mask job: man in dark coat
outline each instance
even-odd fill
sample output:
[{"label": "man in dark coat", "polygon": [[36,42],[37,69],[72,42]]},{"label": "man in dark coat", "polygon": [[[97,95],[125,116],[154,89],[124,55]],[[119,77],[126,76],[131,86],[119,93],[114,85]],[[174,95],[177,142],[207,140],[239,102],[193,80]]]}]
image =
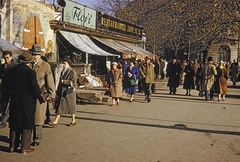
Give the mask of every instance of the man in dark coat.
[{"label": "man in dark coat", "polygon": [[10,112],[9,122],[10,132],[10,153],[16,150],[19,144],[19,137],[21,133],[21,152],[25,154],[28,152],[34,151],[34,149],[30,147],[31,137],[31,131],[34,127],[35,123],[34,119],[36,107],[36,101],[39,96],[40,91],[36,79],[36,73],[28,66],[32,60],[32,55],[27,51],[18,57],[22,62],[15,67],[10,70],[7,76],[7,90],[10,94],[9,98],[11,98],[9,106]]},{"label": "man in dark coat", "polygon": [[167,77],[169,77],[167,86],[168,86],[170,91],[169,94],[176,94],[176,90],[179,85],[179,78],[180,80],[179,76],[182,70],[181,66],[176,60],[176,56],[172,56],[172,59],[170,63],[168,64],[167,68],[166,72],[167,70]]},{"label": "man in dark coat", "polygon": [[4,128],[6,127],[6,123],[8,119],[9,115],[8,109],[6,109],[7,104],[8,103],[3,101],[5,100],[9,101],[8,100],[7,98],[3,98],[7,96],[6,91],[6,75],[8,71],[12,68],[16,66],[16,63],[14,63],[12,53],[11,51],[4,51],[3,54],[3,58],[5,62],[4,64],[0,65],[0,71],[1,87],[1,97],[0,102],[2,109],[2,114],[0,128]]}]

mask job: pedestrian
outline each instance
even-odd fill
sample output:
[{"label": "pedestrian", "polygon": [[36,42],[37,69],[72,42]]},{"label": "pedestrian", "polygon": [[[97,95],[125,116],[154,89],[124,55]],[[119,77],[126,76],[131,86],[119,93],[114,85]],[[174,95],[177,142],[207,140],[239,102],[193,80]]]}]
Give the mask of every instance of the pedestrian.
[{"label": "pedestrian", "polygon": [[4,51],[2,54],[2,56],[5,62],[3,62],[5,63],[0,65],[0,74],[1,84],[0,88],[1,90],[0,106],[2,109],[2,115],[0,119],[1,125],[0,123],[0,128],[5,128],[6,126],[7,121],[9,117],[9,111],[10,110],[6,109],[7,103],[8,99],[4,98],[7,96],[6,91],[6,76],[9,70],[17,65],[14,61],[13,59],[12,52],[10,51]]},{"label": "pedestrian", "polygon": [[126,86],[127,82],[126,79],[125,81],[123,76],[127,75],[126,74],[127,69],[129,65],[127,60],[124,60],[122,64],[123,64],[122,67],[122,73],[123,85],[123,89],[121,90],[126,90]]},{"label": "pedestrian", "polygon": [[231,80],[234,88],[236,85],[237,80],[238,82],[238,65],[236,61],[235,59],[231,65],[231,69],[230,67],[231,71]]},{"label": "pedestrian", "polygon": [[51,126],[56,127],[60,118],[61,114],[71,114],[72,121],[71,122],[69,126],[75,126],[76,124],[75,116],[76,110],[76,93],[75,89],[77,81],[77,76],[76,71],[71,67],[72,65],[72,60],[71,62],[70,58],[65,58],[62,60],[63,64],[63,70],[62,70],[57,89],[56,112],[56,116],[54,121],[49,123]]},{"label": "pedestrian", "polygon": [[154,72],[154,67],[152,63],[150,61],[150,57],[148,56],[146,56],[144,60],[145,61],[143,65],[141,66],[139,71],[141,76],[142,76],[143,80],[143,84],[145,99],[145,101],[150,102],[151,100],[151,89],[152,85],[154,82],[155,75]]},{"label": "pedestrian", "polygon": [[[143,92],[143,79],[141,75],[139,75],[138,82],[138,92],[141,93]],[[138,59],[137,61],[137,65],[136,65],[138,69],[139,70],[142,65],[142,63],[141,59]]]},{"label": "pedestrian", "polygon": [[111,70],[109,71],[107,79],[107,83],[109,87],[110,95],[111,98],[112,96],[112,105],[110,106],[116,106],[116,102],[117,100],[117,104],[118,106],[120,102],[119,98],[122,97],[122,79],[123,75],[122,74],[122,70],[121,70],[117,68],[118,64],[116,62],[112,62],[111,66]]},{"label": "pedestrian", "polygon": [[184,80],[183,89],[186,89],[186,95],[192,96],[191,95],[191,89],[195,89],[194,79],[195,73],[194,68],[192,64],[192,62],[193,61],[189,60],[188,59],[187,64],[185,67],[184,72],[185,73]]},{"label": "pedestrian", "polygon": [[129,62],[129,67],[127,69],[126,73],[124,77],[127,82],[126,87],[126,92],[130,97],[130,102],[132,102],[135,94],[136,92],[136,87],[138,83],[139,74],[139,70],[138,69],[134,64],[135,60],[131,59]]},{"label": "pedestrian", "polygon": [[185,76],[187,74],[184,72],[186,65],[187,67],[187,61],[184,59],[182,62],[182,63],[180,63],[180,60],[176,61],[180,64],[181,64],[181,70],[182,68],[182,70],[179,76],[180,77],[179,82],[180,85],[183,85]]},{"label": "pedestrian", "polygon": [[[36,73],[36,76],[39,88],[41,89],[44,87],[45,87],[49,95],[47,99],[48,100],[52,100],[50,99],[55,98],[55,87],[54,80],[51,68],[49,64],[41,59],[42,51],[41,52],[41,47],[37,45],[33,45],[30,51],[31,51],[33,57],[32,68]],[[47,107],[47,103],[48,102],[44,101],[37,100],[36,106],[35,119],[35,126],[33,132],[33,139],[32,146],[37,146],[39,145],[42,138],[42,126],[44,125],[44,121],[46,117],[46,115],[45,117]]]},{"label": "pedestrian", "polygon": [[218,67],[216,68],[217,72],[216,79],[216,87],[215,92],[218,93],[218,100],[219,102],[222,97],[222,101],[225,101],[225,95],[226,95],[228,91],[227,87],[228,73],[228,72],[223,63],[224,62],[220,62]]},{"label": "pedestrian", "polygon": [[165,66],[165,62],[163,58],[160,57],[159,60],[160,61],[159,72],[160,73],[159,76],[160,79],[164,79],[165,78],[165,74],[164,70]]},{"label": "pedestrian", "polygon": [[9,146],[10,152],[16,151],[19,146],[19,139],[21,134],[21,152],[25,154],[35,150],[30,146],[31,140],[31,130],[35,127],[35,123],[34,119],[36,107],[36,101],[40,94],[39,89],[36,78],[36,73],[29,66],[32,60],[32,55],[28,51],[24,51],[22,55],[19,56],[20,63],[15,67],[11,69],[8,75],[7,80],[8,82],[6,87],[8,92],[10,92],[10,105],[9,103],[10,115],[9,119],[10,135]]},{"label": "pedestrian", "polygon": [[[197,57],[195,60],[194,58],[193,67],[195,73],[194,76],[193,80],[194,78],[194,87],[196,87],[197,83],[196,82],[196,76],[197,70],[200,66],[200,64],[198,62]],[[195,89],[196,88],[194,88],[194,89]]]},{"label": "pedestrian", "polygon": [[195,78],[196,76],[196,89],[199,91],[198,96],[204,97],[203,96],[203,89],[202,91],[203,87],[202,89],[203,83],[203,64],[200,64],[200,66],[197,70],[196,74]]},{"label": "pedestrian", "polygon": [[169,79],[168,78],[168,82],[167,86],[169,87],[169,92],[170,90],[169,94],[176,94],[176,91],[179,85],[180,79],[180,74],[182,70],[181,65],[177,62],[176,57],[177,56],[172,56],[171,60],[168,64],[166,72],[168,73],[166,74]]},{"label": "pedestrian", "polygon": [[213,91],[214,79],[214,75],[217,75],[216,67],[214,66],[212,61],[213,61],[212,57],[210,55],[207,60],[207,64],[204,66],[203,73],[203,80],[204,78],[203,85],[203,89],[205,93],[205,100],[209,101],[210,100],[214,100],[213,95]]}]

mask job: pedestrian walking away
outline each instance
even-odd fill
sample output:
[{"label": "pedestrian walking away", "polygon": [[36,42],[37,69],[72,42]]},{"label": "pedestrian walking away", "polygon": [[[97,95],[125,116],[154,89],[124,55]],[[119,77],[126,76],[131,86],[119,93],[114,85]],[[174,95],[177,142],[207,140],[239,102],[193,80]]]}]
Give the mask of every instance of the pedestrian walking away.
[{"label": "pedestrian walking away", "polygon": [[215,92],[218,93],[218,101],[220,101],[222,97],[222,101],[225,101],[225,95],[226,95],[228,91],[227,87],[228,73],[227,68],[226,70],[225,66],[223,62],[220,62],[218,67],[215,69],[217,70],[216,81]]},{"label": "pedestrian walking away", "polygon": [[36,73],[29,66],[32,60],[32,55],[28,51],[24,51],[22,55],[19,56],[19,60],[21,60],[20,64],[10,70],[7,76],[7,90],[9,93],[10,102],[9,107],[10,111],[9,124],[10,130],[9,151],[12,152],[16,151],[19,146],[20,136],[21,136],[21,151],[24,155],[28,152],[32,152],[35,150],[30,146],[31,140],[31,130],[35,127],[35,123],[34,119],[36,107],[36,103],[37,97],[38,99],[40,95],[39,88],[36,78]]},{"label": "pedestrian walking away", "polygon": [[205,93],[205,100],[209,101],[210,100],[214,100],[213,95],[213,90],[214,80],[214,76],[218,74],[217,73],[215,65],[213,65],[213,60],[211,56],[209,56],[207,60],[208,61],[206,65],[204,66],[203,73],[203,80],[204,78],[203,85],[203,89]]}]

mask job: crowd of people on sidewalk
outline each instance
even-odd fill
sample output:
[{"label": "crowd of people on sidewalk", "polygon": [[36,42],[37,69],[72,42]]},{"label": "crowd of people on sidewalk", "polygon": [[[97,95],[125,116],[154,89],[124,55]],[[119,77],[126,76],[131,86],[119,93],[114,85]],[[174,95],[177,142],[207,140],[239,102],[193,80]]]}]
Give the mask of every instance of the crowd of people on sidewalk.
[{"label": "crowd of people on sidewalk", "polygon": [[[31,146],[38,146],[42,138],[42,128],[45,123],[49,124],[52,128],[56,128],[61,115],[64,114],[71,114],[71,122],[68,126],[76,126],[75,116],[76,108],[76,93],[75,89],[77,82],[77,75],[75,70],[71,66],[73,65],[69,57],[62,60],[63,66],[59,79],[59,83],[55,83],[53,72],[50,65],[42,56],[41,46],[33,45],[31,50],[25,51],[19,56],[17,61],[13,61],[12,51],[4,51],[3,54],[4,63],[0,67],[1,91],[0,95],[1,120],[0,128],[5,128],[8,120],[10,129],[9,136],[9,152],[20,152],[24,154],[35,151]],[[186,95],[191,97],[191,92],[195,89],[199,91],[199,96],[205,96],[205,101],[213,100],[213,94],[218,93],[218,101],[226,99],[226,95],[228,91],[227,86],[227,81],[230,76],[234,87],[237,81],[240,81],[238,74],[240,70],[238,63],[235,61],[230,64],[222,62],[214,63],[212,57],[208,57],[205,64],[198,63],[197,59],[184,61],[182,63],[176,59],[176,56],[172,56],[171,61],[168,62],[161,58],[155,61],[146,56],[143,61],[134,59],[116,62],[111,62],[111,68],[107,76],[107,83],[112,101],[111,106],[116,106],[120,104],[120,99],[124,91],[129,95],[129,102],[134,102],[134,97],[137,92],[144,93],[144,100],[148,103],[152,101],[151,94],[156,92],[156,87],[155,83],[156,79],[168,79],[169,95],[176,95],[178,89],[181,84],[186,91]],[[54,121],[50,121],[49,103],[54,99],[56,114]]]},{"label": "crowd of people on sidewalk", "polygon": [[[198,63],[198,59],[190,60],[183,60],[182,63],[176,59],[176,56],[172,56],[171,60],[167,63],[164,59],[160,58],[161,59],[153,61],[148,57],[144,58],[144,63],[140,59],[136,60],[132,59],[128,61],[121,61],[112,63],[112,68],[108,75],[107,83],[109,87],[110,91],[110,96],[113,100],[111,106],[115,106],[119,104],[119,100],[122,96],[122,91],[126,92],[130,98],[129,101],[133,102],[135,94],[137,90],[141,93],[143,92],[145,97],[145,101],[150,102],[151,100],[151,94],[155,92],[155,83],[156,79],[161,79],[168,78],[167,86],[169,87],[169,94],[173,94],[175,95],[181,84],[186,91],[186,96],[191,96],[191,90],[198,90],[198,96],[205,97],[205,101],[214,100],[213,96],[216,92],[218,95],[218,101],[223,101],[226,99],[227,89],[227,81],[230,77],[234,87],[239,79],[240,81],[240,74],[238,79],[238,74],[240,70],[239,66],[235,60],[231,63],[228,63],[221,61],[219,63],[213,62],[213,57],[208,57],[206,64]],[[117,104],[114,103],[117,101]]]},{"label": "crowd of people on sidewalk", "polygon": [[11,51],[4,51],[3,54],[4,63],[0,66],[1,94],[0,103],[2,116],[1,117],[1,123],[0,128],[6,128],[6,122],[9,121],[9,126],[10,130],[9,135],[9,152],[19,152],[26,154],[35,150],[30,146],[37,146],[40,144],[42,137],[42,128],[45,122],[45,120],[50,118],[47,108],[50,101],[55,98],[56,117],[54,121],[49,123],[49,126],[56,127],[61,114],[71,114],[72,118],[72,122],[68,126],[76,126],[75,116],[76,96],[75,87],[77,80],[77,76],[75,71],[71,67],[72,62],[71,62],[70,58],[62,59],[63,67],[57,89],[56,89],[52,70],[50,65],[42,56],[41,46],[33,45],[31,50],[27,51],[23,51],[21,55],[19,55],[18,59],[14,61]]}]

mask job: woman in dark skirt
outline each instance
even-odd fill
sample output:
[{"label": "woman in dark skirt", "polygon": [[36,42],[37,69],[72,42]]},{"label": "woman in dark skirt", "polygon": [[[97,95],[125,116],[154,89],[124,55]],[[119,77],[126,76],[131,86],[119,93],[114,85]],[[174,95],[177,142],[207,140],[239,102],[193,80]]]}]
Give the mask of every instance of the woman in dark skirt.
[{"label": "woman in dark skirt", "polygon": [[192,66],[192,62],[190,59],[188,62],[188,66],[187,64],[184,70],[185,74],[185,75],[183,87],[183,89],[186,89],[186,95],[192,96],[191,95],[191,89],[194,89],[195,85],[194,84],[194,78],[193,78],[195,73],[194,71],[194,67]]},{"label": "woman in dark skirt", "polygon": [[[136,87],[138,83],[137,84],[137,80],[139,76],[139,71],[138,69],[134,64],[135,61],[134,60],[130,60],[129,65],[129,66],[126,71],[126,73],[124,77],[124,80],[126,80],[126,92],[130,97],[130,102],[132,102],[133,101],[134,95],[136,92]],[[135,82],[136,84],[134,84]]]}]

